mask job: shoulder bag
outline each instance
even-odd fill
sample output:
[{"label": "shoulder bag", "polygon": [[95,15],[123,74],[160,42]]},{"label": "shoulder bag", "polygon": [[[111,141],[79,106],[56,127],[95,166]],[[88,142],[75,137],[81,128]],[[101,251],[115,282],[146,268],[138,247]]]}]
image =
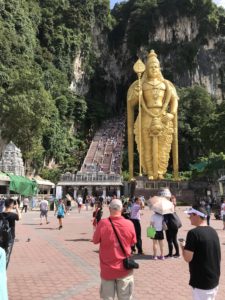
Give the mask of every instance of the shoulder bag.
[{"label": "shoulder bag", "polygon": [[172,215],[171,213],[169,224],[171,229],[177,230],[178,229],[181,227],[182,227],[182,225],[181,221],[179,217],[176,213],[175,211]]},{"label": "shoulder bag", "polygon": [[124,268],[129,270],[133,269],[137,269],[139,268],[139,264],[135,262],[132,258],[127,256],[123,246],[120,240],[116,230],[111,219],[109,217],[109,220],[111,224],[115,234],[118,240],[120,246],[126,258],[123,259],[123,264]]}]

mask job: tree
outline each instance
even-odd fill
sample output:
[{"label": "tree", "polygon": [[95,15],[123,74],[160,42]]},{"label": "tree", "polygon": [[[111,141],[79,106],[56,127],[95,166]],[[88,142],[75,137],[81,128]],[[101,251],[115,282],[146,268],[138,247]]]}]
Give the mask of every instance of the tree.
[{"label": "tree", "polygon": [[212,98],[203,87],[199,86],[193,86],[195,87],[184,88],[179,90],[180,101],[179,102],[179,110],[178,114],[179,120],[178,128],[179,132],[179,156],[180,166],[182,170],[187,170],[190,162],[193,162],[200,156],[208,155],[212,148],[208,138],[205,134],[205,130],[208,125],[214,117],[216,106],[215,102]]}]

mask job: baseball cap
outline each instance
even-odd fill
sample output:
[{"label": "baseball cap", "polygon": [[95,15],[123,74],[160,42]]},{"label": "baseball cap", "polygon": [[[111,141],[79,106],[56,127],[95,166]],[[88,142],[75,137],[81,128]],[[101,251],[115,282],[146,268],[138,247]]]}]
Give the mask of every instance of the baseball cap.
[{"label": "baseball cap", "polygon": [[195,214],[201,217],[206,218],[207,216],[207,214],[204,208],[202,207],[200,207],[196,208],[192,207],[187,210],[185,211],[184,212],[189,215],[191,214]]},{"label": "baseball cap", "polygon": [[116,210],[121,210],[122,208],[122,204],[121,200],[117,199],[114,199],[110,202],[109,207],[110,208]]},{"label": "baseball cap", "polygon": [[160,190],[158,192],[158,196],[169,198],[171,198],[171,196],[172,196],[170,191],[169,188],[160,188]]}]

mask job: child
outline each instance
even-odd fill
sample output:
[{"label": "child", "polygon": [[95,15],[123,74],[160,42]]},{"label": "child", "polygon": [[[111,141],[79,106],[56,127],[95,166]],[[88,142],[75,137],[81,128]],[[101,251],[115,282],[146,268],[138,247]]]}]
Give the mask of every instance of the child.
[{"label": "child", "polygon": [[58,203],[58,205],[56,209],[55,214],[55,216],[57,212],[57,216],[59,223],[59,230],[62,229],[63,225],[62,227],[62,218],[64,218],[65,214],[66,211],[65,206],[62,199],[60,199]]},{"label": "child", "polygon": [[[156,229],[156,233],[154,238],[153,239],[153,255],[155,260],[160,259],[164,260],[165,259],[163,253],[163,241],[164,237],[163,230],[163,216],[155,212],[152,216],[150,221],[150,225],[151,225]],[[159,244],[160,251],[160,255],[161,256],[157,257],[157,244]]]}]

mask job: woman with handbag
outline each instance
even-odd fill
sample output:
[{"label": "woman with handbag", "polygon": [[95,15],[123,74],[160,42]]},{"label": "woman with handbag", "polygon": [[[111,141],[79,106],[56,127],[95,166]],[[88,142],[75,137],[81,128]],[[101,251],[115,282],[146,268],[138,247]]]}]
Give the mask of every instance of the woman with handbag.
[{"label": "woman with handbag", "polygon": [[[180,220],[176,213],[175,212],[172,214],[166,214],[163,216],[165,222],[167,226],[166,234],[166,238],[167,240],[169,253],[164,257],[167,258],[178,258],[180,257],[179,248],[178,244],[177,239],[178,228],[181,227],[181,222],[180,225],[178,224]],[[175,210],[176,204],[176,198],[175,196],[171,194],[170,190],[167,188],[161,188],[158,193],[159,196],[164,197],[168,200],[172,202],[174,206],[174,210]],[[175,254],[173,254],[173,246],[175,250]]]}]

